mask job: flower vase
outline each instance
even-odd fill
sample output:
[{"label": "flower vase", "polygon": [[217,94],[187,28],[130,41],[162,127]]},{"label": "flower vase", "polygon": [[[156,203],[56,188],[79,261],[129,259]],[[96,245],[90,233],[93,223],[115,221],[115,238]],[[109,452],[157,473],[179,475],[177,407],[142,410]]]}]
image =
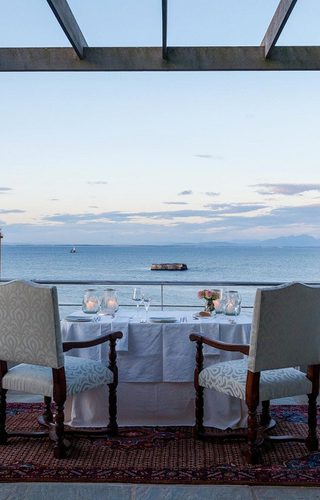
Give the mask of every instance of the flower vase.
[{"label": "flower vase", "polygon": [[213,313],[215,308],[214,304],[212,302],[208,301],[207,302],[205,306],[205,312]]}]

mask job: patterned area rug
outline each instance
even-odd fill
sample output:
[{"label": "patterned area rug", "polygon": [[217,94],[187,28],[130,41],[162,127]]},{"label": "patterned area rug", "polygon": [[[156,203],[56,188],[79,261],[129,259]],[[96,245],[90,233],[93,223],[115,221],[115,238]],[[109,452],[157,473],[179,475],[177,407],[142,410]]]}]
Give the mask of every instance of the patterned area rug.
[{"label": "patterned area rug", "polygon": [[[320,486],[320,452],[308,454],[304,443],[269,443],[263,454],[263,464],[255,466],[247,466],[241,452],[243,441],[214,443],[193,440],[192,429],[188,427],[139,427],[121,429],[118,438],[73,438],[70,457],[60,461],[53,458],[52,445],[47,438],[10,438],[9,444],[1,447],[0,481],[43,481],[126,482],[131,483],[224,484]],[[306,434],[307,406],[277,406],[272,408],[272,413],[277,422],[275,433],[282,434]],[[39,404],[8,404],[8,430],[39,430],[36,418],[42,411],[43,407]]]}]

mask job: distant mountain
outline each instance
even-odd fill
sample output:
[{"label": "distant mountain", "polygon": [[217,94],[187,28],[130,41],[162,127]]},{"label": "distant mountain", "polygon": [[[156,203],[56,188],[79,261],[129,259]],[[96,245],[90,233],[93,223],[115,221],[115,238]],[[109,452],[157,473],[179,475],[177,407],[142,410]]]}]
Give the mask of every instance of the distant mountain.
[{"label": "distant mountain", "polygon": [[287,236],[270,239],[258,241],[237,242],[238,244],[254,246],[271,247],[320,247],[320,240],[308,235],[300,235],[296,236],[292,235],[293,236]]},{"label": "distant mountain", "polygon": [[219,241],[204,241],[206,242],[194,243],[187,243],[188,246],[191,245],[199,246],[204,247],[229,247],[238,246],[238,244],[237,242]]},{"label": "distant mountain", "polygon": [[299,236],[294,236],[280,237],[272,239],[265,240],[261,242],[261,245],[264,246],[291,247],[316,247],[320,246],[320,240],[308,235],[297,235]]},{"label": "distant mountain", "polygon": [[320,247],[320,240],[308,235],[298,235],[296,236],[292,235],[290,236],[286,236],[275,238],[263,240],[246,240],[224,241],[216,241],[194,242],[178,243],[174,243],[174,245],[181,246],[190,246],[213,247],[235,247],[239,246],[254,247]]}]

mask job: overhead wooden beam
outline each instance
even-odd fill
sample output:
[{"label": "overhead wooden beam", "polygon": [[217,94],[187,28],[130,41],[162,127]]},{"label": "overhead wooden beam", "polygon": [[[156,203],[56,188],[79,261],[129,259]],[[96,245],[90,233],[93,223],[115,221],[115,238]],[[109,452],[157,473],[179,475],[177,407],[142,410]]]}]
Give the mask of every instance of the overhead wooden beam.
[{"label": "overhead wooden beam", "polygon": [[59,23],[70,42],[73,48],[77,54],[80,59],[83,59],[84,48],[88,46],[86,41],[69,6],[66,0],[47,0],[48,3]]},{"label": "overhead wooden beam", "polygon": [[260,45],[263,46],[265,51],[265,57],[268,58],[271,54],[271,53],[290,15],[297,1],[298,0],[281,0],[272,19],[270,23],[266,33]]},{"label": "overhead wooden beam", "polygon": [[162,0],[162,55],[163,59],[167,60],[167,0]]},{"label": "overhead wooden beam", "polygon": [[72,48],[0,48],[0,72],[17,71],[153,71],[293,71],[320,70],[320,46],[303,46],[283,47],[275,46],[272,59],[264,59],[264,47],[168,47],[168,60],[162,60],[162,47],[122,47],[114,48],[94,47],[84,48],[84,59],[80,60]]}]

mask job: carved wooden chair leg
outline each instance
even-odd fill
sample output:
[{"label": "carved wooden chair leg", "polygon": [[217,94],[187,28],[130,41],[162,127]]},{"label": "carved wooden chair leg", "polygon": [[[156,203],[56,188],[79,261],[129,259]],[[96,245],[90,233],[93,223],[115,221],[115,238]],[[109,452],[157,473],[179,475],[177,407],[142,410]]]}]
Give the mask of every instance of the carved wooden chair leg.
[{"label": "carved wooden chair leg", "polygon": [[197,385],[196,390],[195,412],[196,423],[195,428],[195,434],[197,438],[205,433],[205,431],[203,423],[204,411],[204,388],[199,385]]},{"label": "carved wooden chair leg", "polygon": [[[247,443],[247,447],[245,454],[248,463],[253,464],[259,463],[260,455],[259,447],[263,441],[263,437],[258,436],[259,426],[258,427],[257,409],[259,402],[259,394],[260,372],[251,372],[249,369],[247,373],[246,392],[246,402],[248,409],[248,422]],[[265,410],[268,405],[265,405]]]},{"label": "carved wooden chair leg", "polygon": [[268,400],[266,401],[262,401],[262,410],[260,422],[263,427],[267,427],[269,424],[271,420],[270,411],[269,412],[270,405],[270,401]]},{"label": "carved wooden chair leg", "polygon": [[111,436],[115,436],[118,434],[117,415],[117,385],[113,383],[114,384],[109,384],[109,417],[108,432]]},{"label": "carved wooden chair leg", "polygon": [[64,402],[56,402],[56,411],[54,421],[54,428],[55,434],[54,438],[55,442],[54,447],[54,457],[59,459],[61,458],[65,458],[66,454],[66,447],[64,441]]},{"label": "carved wooden chair leg", "polygon": [[1,389],[0,394],[0,445],[3,445],[7,443],[7,435],[5,427],[6,421],[6,396],[7,390],[3,389]]},{"label": "carved wooden chair leg", "polygon": [[53,416],[51,408],[52,398],[47,396],[44,396],[44,402],[45,408],[44,412],[40,415],[38,416],[37,420],[39,425],[43,427],[50,427],[50,424],[54,423],[53,422]]},{"label": "carved wooden chair leg", "polygon": [[109,368],[113,373],[113,383],[108,385],[109,389],[109,415],[108,434],[115,437],[118,433],[117,416],[117,395],[118,375],[118,371],[116,363],[117,356],[116,349],[116,339],[110,339],[109,344]]},{"label": "carved wooden chair leg", "polygon": [[52,399],[49,397],[45,396],[44,399],[45,409],[45,413],[44,411],[43,416],[46,422],[50,423],[53,422],[53,416],[51,408]]},{"label": "carved wooden chair leg", "polygon": [[309,402],[308,407],[308,435],[306,439],[306,445],[309,451],[318,451],[317,423],[317,403],[316,401],[317,397],[313,394],[309,394],[308,397]]},{"label": "carved wooden chair leg", "polygon": [[199,375],[203,369],[204,358],[203,355],[203,348],[202,341],[196,341],[196,367],[194,373],[194,385],[196,393],[195,410],[195,417],[196,421],[195,428],[195,436],[199,437],[205,433],[203,422],[204,412],[204,388],[199,385]]},{"label": "carved wooden chair leg", "polygon": [[248,464],[254,464],[258,463],[259,459],[258,438],[258,427],[257,410],[257,406],[258,406],[256,402],[251,402],[253,403],[248,403],[248,425],[247,444],[247,448],[245,454]]}]

